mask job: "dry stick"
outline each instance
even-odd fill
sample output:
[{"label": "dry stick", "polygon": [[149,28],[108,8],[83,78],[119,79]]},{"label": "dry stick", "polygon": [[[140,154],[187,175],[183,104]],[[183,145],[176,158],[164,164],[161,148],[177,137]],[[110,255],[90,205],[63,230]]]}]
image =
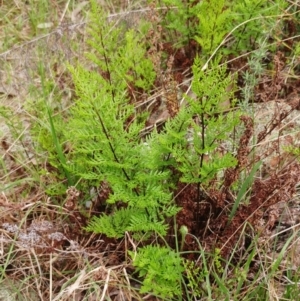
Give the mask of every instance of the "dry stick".
[{"label": "dry stick", "polygon": [[64,289],[52,300],[50,301],[57,301],[62,300],[63,295],[66,293],[67,293],[67,297],[71,297],[70,296],[74,291],[78,289],[80,282],[82,281],[86,274],[86,271],[83,269],[80,273],[78,277],[74,283],[70,286],[69,287]]},{"label": "dry stick", "polygon": [[299,226],[300,226],[300,223],[298,223],[285,229],[281,231],[270,236],[270,239],[275,238],[273,237],[279,236],[279,235],[294,229],[295,228]]},{"label": "dry stick", "polygon": [[79,286],[82,281],[83,280],[84,280],[86,273],[87,272],[83,269],[80,273],[79,277],[76,280],[68,289],[67,292],[68,290],[68,297],[71,296],[71,295],[74,291],[78,289]]},{"label": "dry stick", "polygon": [[[278,132],[282,131],[282,130],[297,119],[300,118],[300,115],[296,115],[294,118],[287,123],[283,125],[283,126],[278,129]],[[253,148],[259,146],[260,146],[267,143],[271,142],[275,140],[279,140],[278,139],[277,135],[276,138],[268,139],[270,140],[263,141],[257,144],[252,145]],[[283,138],[290,135],[298,133],[297,132],[297,131],[293,133],[289,133],[284,135],[280,135],[279,138]]]},{"label": "dry stick", "polygon": [[109,281],[111,269],[110,267],[108,270],[107,276],[105,282],[105,283],[102,294],[100,301],[103,301],[105,297],[106,292],[108,288]]},{"label": "dry stick", "polygon": [[52,264],[53,260],[52,256],[52,252],[50,252],[50,258],[49,262],[50,266],[49,271],[49,300],[51,301],[52,299],[53,281],[52,281],[53,279],[53,268]]},{"label": "dry stick", "polygon": [[136,245],[131,238],[127,230],[125,233],[125,234],[132,246],[134,251],[135,255],[133,259],[133,261],[135,260],[137,251],[137,247]]},{"label": "dry stick", "polygon": [[[41,268],[35,251],[33,247],[29,249],[32,252],[37,264],[39,272],[40,277],[38,278],[41,278],[43,274]],[[41,301],[42,299],[43,301],[43,296],[40,290],[40,288],[41,284],[38,281],[37,277],[34,277],[34,278],[36,285],[37,290]],[[31,262],[31,266],[34,273],[34,275],[38,275],[35,270],[34,265],[32,259],[30,255],[30,252],[28,252],[30,261]]]},{"label": "dry stick", "polygon": [[58,24],[59,24],[60,27],[61,25],[63,20],[65,16],[65,15],[70,3],[70,0],[68,0],[68,1],[65,6],[64,10]]},{"label": "dry stick", "polygon": [[125,276],[126,282],[127,280],[129,290],[131,290],[131,286],[132,286],[130,283],[130,281],[125,267],[124,266],[123,271]]}]

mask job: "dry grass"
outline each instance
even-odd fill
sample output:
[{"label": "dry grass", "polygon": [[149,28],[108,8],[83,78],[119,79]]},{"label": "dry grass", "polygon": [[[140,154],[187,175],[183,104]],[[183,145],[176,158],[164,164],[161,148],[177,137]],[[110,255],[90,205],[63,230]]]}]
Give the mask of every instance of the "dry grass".
[{"label": "dry grass", "polygon": [[139,300],[138,295],[129,280],[128,275],[132,268],[124,260],[122,264],[118,264],[121,251],[117,251],[119,243],[114,241],[108,244],[98,236],[81,233],[81,222],[77,213],[53,204],[51,200],[43,195],[38,196],[34,199],[28,199],[28,195],[24,200],[17,202],[12,202],[3,192],[0,204],[1,220],[0,238],[1,242],[1,263],[3,268],[1,274],[3,285],[14,300],[106,300],[108,296],[114,300]]}]

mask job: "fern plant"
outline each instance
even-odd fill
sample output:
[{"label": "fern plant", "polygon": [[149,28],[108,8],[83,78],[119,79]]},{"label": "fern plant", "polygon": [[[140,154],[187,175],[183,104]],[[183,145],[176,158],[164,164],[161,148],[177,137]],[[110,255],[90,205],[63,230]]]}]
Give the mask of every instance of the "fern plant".
[{"label": "fern plant", "polygon": [[232,10],[234,22],[234,26],[243,25],[233,32],[233,36],[235,39],[234,45],[226,52],[235,53],[239,53],[247,51],[251,49],[259,48],[260,44],[256,44],[263,39],[270,38],[281,26],[282,21],[274,22],[274,17],[279,19],[282,12],[286,9],[288,5],[287,1],[281,0],[273,2],[266,0],[247,0],[243,1],[237,1],[233,3]]},{"label": "fern plant", "polygon": [[222,142],[225,149],[231,147],[224,142],[230,140],[230,135],[233,131],[234,127],[238,125],[239,121],[239,112],[230,110],[228,106],[229,112],[225,114],[224,102],[228,104],[228,100],[233,98],[233,92],[227,92],[228,88],[232,81],[230,77],[225,74],[225,68],[221,68],[213,66],[207,71],[203,71],[200,59],[196,58],[192,67],[193,75],[192,89],[196,96],[195,100],[186,98],[193,117],[191,122],[192,134],[192,147],[190,152],[186,155],[178,157],[180,163],[180,169],[183,174],[183,181],[189,183],[200,183],[205,184],[215,177],[220,170],[237,165],[233,153],[222,151]]},{"label": "fern plant", "polygon": [[[219,68],[217,60],[204,71],[199,57],[196,59],[192,68],[193,74],[192,89],[196,97],[186,97],[187,105],[181,107],[174,117],[168,119],[160,131],[155,129],[145,137],[141,136],[148,116],[147,112],[137,110],[132,92],[135,88],[140,93],[149,94],[158,75],[148,55],[146,38],[134,30],[124,31],[124,28],[112,27],[106,19],[105,13],[92,0],[88,43],[91,49],[87,56],[93,64],[90,68],[79,66],[69,66],[75,86],[76,99],[69,113],[67,122],[62,130],[63,139],[69,143],[70,151],[66,155],[66,162],[63,166],[74,180],[80,178],[81,188],[99,187],[101,183],[106,183],[110,192],[106,200],[109,211],[91,219],[86,230],[96,233],[101,233],[114,238],[122,238],[127,231],[138,237],[149,237],[154,233],[162,237],[166,236],[168,228],[168,219],[177,214],[180,209],[174,202],[174,193],[178,187],[178,181],[209,187],[210,183],[221,177],[223,170],[236,164],[233,153],[227,149],[233,146],[228,141],[234,128],[239,122],[239,114],[227,108],[226,114],[221,104],[233,98],[232,92],[228,92],[228,86],[232,84],[233,79],[227,75],[225,68]],[[147,246],[140,249],[133,259],[133,263],[144,279],[142,292],[150,291],[164,297],[180,296],[180,276],[182,272],[181,262],[177,254],[167,247]]]},{"label": "fern plant", "polygon": [[197,15],[199,22],[195,39],[200,45],[202,47],[202,51],[205,56],[211,55],[212,52],[217,48],[224,38],[229,31],[231,10],[225,7],[227,1],[223,0],[214,0],[210,1],[206,0],[201,2],[201,5],[199,5],[199,10],[197,11]]},{"label": "fern plant", "polygon": [[203,71],[200,59],[196,59],[193,68],[194,77],[192,88],[197,98],[187,100],[188,105],[181,108],[175,117],[168,120],[161,132],[154,131],[142,140],[140,133],[145,126],[146,112],[137,112],[129,99],[128,87],[134,83],[147,94],[154,80],[154,70],[145,50],[145,39],[136,32],[130,31],[124,35],[121,28],[112,30],[109,23],[105,22],[105,16],[94,3],[91,12],[90,44],[93,50],[88,56],[97,66],[97,71],[90,71],[80,66],[70,67],[76,87],[77,100],[72,110],[65,134],[73,148],[68,159],[70,173],[80,177],[91,186],[98,186],[102,182],[108,183],[111,191],[106,202],[111,208],[112,214],[94,217],[86,229],[112,237],[122,237],[126,231],[142,234],[156,232],[163,237],[167,232],[166,219],[176,214],[179,210],[174,203],[173,196],[179,177],[182,182],[206,185],[224,169],[235,165],[236,162],[232,154],[218,152],[219,144],[227,140],[230,134],[239,121],[238,114],[230,113],[224,114],[222,107],[224,96],[231,97],[227,90],[232,81],[230,77],[226,76],[224,68],[217,68],[217,63],[208,71]]},{"label": "fern plant", "polygon": [[187,41],[194,40],[201,46],[202,57],[204,61],[216,51],[220,46],[224,46],[219,51],[220,55],[239,54],[249,50],[258,48],[257,41],[270,37],[275,34],[276,29],[280,29],[281,20],[274,25],[274,19],[279,17],[289,4],[283,0],[279,0],[274,3],[267,0],[247,0],[243,1],[213,0],[204,0],[197,2],[188,0],[184,1],[174,0],[161,0],[168,8],[163,25],[174,37],[173,30],[176,34],[176,38],[179,40],[178,45],[186,45]]},{"label": "fern plant", "polygon": [[[152,63],[146,56],[145,38],[132,30],[126,33],[124,38],[121,28],[111,31],[111,26],[106,22],[104,13],[93,3],[91,17],[91,38],[88,42],[95,51],[87,56],[96,64],[99,71],[89,71],[79,66],[75,68],[70,67],[76,87],[77,101],[71,112],[71,116],[66,135],[71,142],[73,151],[70,157],[70,171],[95,186],[104,181],[108,183],[112,192],[107,201],[115,209],[112,215],[94,217],[87,229],[91,231],[104,233],[112,237],[121,237],[126,231],[139,232],[147,232],[155,231],[162,235],[166,234],[167,227],[164,223],[165,218],[173,215],[179,210],[172,203],[172,196],[170,192],[169,171],[163,169],[160,161],[148,160],[151,156],[151,150],[141,138],[140,133],[145,125],[146,113],[137,113],[130,102],[128,88],[133,82],[137,88],[149,91],[154,80],[154,73]],[[117,204],[121,204],[122,209],[117,210]]]},{"label": "fern plant", "polygon": [[129,253],[133,260],[133,264],[140,277],[144,278],[140,293],[148,293],[150,292],[163,298],[177,297],[181,296],[181,283],[182,273],[184,270],[179,254],[168,248],[148,245],[140,250],[137,254],[130,251]]},{"label": "fern plant", "polygon": [[194,38],[196,31],[196,13],[198,9],[199,4],[192,3],[194,2],[190,0],[181,1],[183,0],[162,0],[163,3],[168,9],[164,16],[162,25],[171,32],[170,36],[177,36],[178,32],[180,35],[180,41],[177,46],[181,46],[184,45],[192,39]]}]

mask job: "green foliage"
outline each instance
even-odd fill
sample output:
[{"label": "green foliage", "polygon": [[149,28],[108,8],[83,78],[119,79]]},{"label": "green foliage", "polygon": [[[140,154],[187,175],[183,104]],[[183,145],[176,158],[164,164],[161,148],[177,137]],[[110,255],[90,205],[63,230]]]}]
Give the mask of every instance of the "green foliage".
[{"label": "green foliage", "polygon": [[283,296],[284,299],[289,300],[297,300],[297,299],[299,295],[299,286],[298,288],[300,273],[298,266],[297,269],[288,269],[286,273],[287,273],[287,279],[289,279],[290,280],[288,284],[285,286],[285,290]]},{"label": "green foliage", "polygon": [[213,68],[207,71],[202,71],[200,60],[196,57],[193,67],[193,76],[192,89],[197,97],[194,99],[187,99],[189,105],[189,109],[194,118],[191,118],[192,136],[192,145],[189,152],[180,152],[174,151],[174,156],[180,164],[178,169],[183,173],[182,181],[190,183],[207,183],[212,179],[223,169],[236,165],[236,160],[233,155],[229,153],[222,154],[217,150],[223,141],[227,141],[234,128],[239,122],[239,114],[236,112],[228,112],[228,114],[223,114],[222,103],[229,98],[233,97],[232,92],[228,92],[228,87],[232,81],[231,77],[225,76],[225,68]]},{"label": "green foliage", "polygon": [[136,268],[136,270],[144,280],[140,292],[142,293],[146,293],[150,292],[163,298],[181,296],[181,275],[184,270],[181,259],[177,253],[168,248],[149,245],[140,249],[137,254],[130,251],[129,253],[133,260],[133,264]]},{"label": "green foliage", "polygon": [[209,56],[219,45],[225,37],[229,30],[230,22],[232,12],[229,8],[225,6],[226,2],[225,0],[205,0],[201,1],[197,15],[199,22],[195,39],[200,45],[202,47],[202,51],[205,56]]},{"label": "green foliage", "polygon": [[202,286],[201,288],[202,284],[205,282],[205,277],[208,273],[208,271],[196,265],[194,261],[184,261],[185,275],[186,273],[187,283],[187,287],[190,291],[191,293],[190,294],[194,297],[200,297],[202,296],[204,292]]},{"label": "green foliage", "polygon": [[300,151],[299,147],[293,146],[287,146],[289,147],[284,147],[284,150],[288,153],[294,156],[299,160],[300,160]]},{"label": "green foliage", "polygon": [[231,25],[230,20],[231,11],[227,4],[228,1],[222,0],[223,1],[215,0],[203,0],[198,3],[188,0],[184,1],[178,0],[163,0],[162,2],[171,9],[168,10],[163,23],[164,27],[170,30],[180,34],[180,39],[179,46],[186,43],[192,39],[197,41],[201,47],[203,56],[208,57],[216,47],[217,48],[229,31]]},{"label": "green foliage", "polygon": [[[122,92],[122,100],[128,100],[124,94],[124,90],[132,83],[137,87],[147,91],[151,88],[156,75],[152,63],[150,59],[146,58],[146,39],[137,31],[132,29],[124,33],[124,29],[120,27],[111,28],[111,24],[107,20],[106,14],[100,8],[98,5],[91,0],[92,6],[90,17],[90,23],[88,44],[96,51],[87,55],[87,57],[94,62],[101,71],[104,72],[102,79],[98,80],[104,85],[103,88],[110,92],[111,96],[114,101],[119,97],[113,94]],[[104,80],[104,76],[109,76],[108,81]]]},{"label": "green foliage", "polygon": [[[225,238],[221,249],[210,245],[211,240],[202,247],[197,237],[188,232],[188,227],[183,225],[178,232],[175,225],[176,252],[168,247],[160,247],[158,242],[173,238],[168,231],[169,222],[180,210],[174,201],[175,195],[185,195],[178,192],[178,181],[186,183],[192,199],[196,185],[205,192],[215,188],[217,192],[224,192],[225,204],[216,204],[212,198],[210,216],[211,220],[226,216],[230,225],[241,203],[245,204],[261,162],[246,167],[250,175],[241,177],[234,184],[237,190],[223,186],[223,171],[236,165],[234,139],[232,134],[239,124],[239,110],[233,111],[234,97],[234,79],[229,75],[224,62],[227,54],[240,54],[256,49],[249,58],[244,78],[243,97],[245,110],[253,99],[253,95],[262,75],[267,76],[262,63],[274,39],[280,41],[282,16],[275,22],[278,15],[284,12],[286,5],[294,5],[287,1],[249,0],[238,1],[220,0],[161,0],[169,9],[163,24],[168,31],[162,30],[158,36],[169,41],[179,36],[179,45],[184,47],[174,55],[176,68],[181,61],[180,55],[189,62],[195,57],[187,51],[191,38],[198,42],[200,50],[192,66],[192,93],[185,97],[185,104],[157,130],[143,135],[149,115],[140,104],[140,94],[152,97],[152,90],[165,85],[164,90],[169,89],[163,68],[171,61],[169,52],[163,52],[163,41],[157,40],[153,49],[160,61],[154,66],[149,53],[149,43],[139,29],[128,29],[125,21],[112,24],[94,0],[90,3],[92,8],[88,23],[89,65],[69,66],[75,86],[76,97],[70,111],[61,114],[62,110],[57,110],[55,80],[48,80],[43,61],[38,68],[41,89],[32,103],[37,121],[32,126],[32,136],[39,150],[47,151],[47,163],[45,169],[36,164],[41,176],[51,178],[55,185],[48,185],[47,192],[56,195],[64,193],[67,187],[76,183],[83,194],[88,195],[91,187],[107,186],[109,192],[105,203],[107,211],[91,219],[85,230],[119,239],[123,237],[125,232],[130,232],[134,244],[138,238],[144,246],[149,241],[158,244],[139,248],[137,253],[129,251],[135,269],[142,282],[141,293],[151,293],[163,299],[182,300],[182,290],[185,286],[188,300],[238,300],[242,294],[245,300],[264,300],[268,298],[267,287],[277,276],[296,233],[287,241],[282,250],[268,268],[268,253],[263,254],[258,245],[249,247],[246,251],[240,248],[245,233],[243,229],[238,243],[233,248],[230,260],[226,263],[221,256],[221,251],[230,246],[235,234],[228,239],[229,231],[224,230]],[[0,106],[0,116],[4,117],[16,144],[22,143],[23,126],[10,109]],[[298,299],[298,278],[292,269],[285,269],[289,283],[285,287],[284,298]],[[47,21],[48,1],[41,1],[38,10],[30,10],[32,18],[36,12],[40,12],[38,19],[30,20],[34,30]],[[200,256],[194,261],[185,261],[179,257],[186,247],[195,249],[194,256]],[[296,70],[300,48],[298,42],[294,51],[294,57],[289,65]],[[300,154],[299,148],[290,148],[285,149],[299,158]],[[98,295],[102,281],[96,281],[95,285]],[[220,60],[214,60],[216,51],[224,66],[219,68]],[[258,269],[253,263],[257,257],[261,258]],[[208,222],[203,237],[212,230]],[[250,270],[257,271],[254,279],[249,277]],[[234,256],[239,250],[241,255],[239,263]],[[197,235],[201,232],[192,227],[192,232]],[[205,254],[204,247],[214,251]],[[182,237],[179,247],[177,233]],[[205,197],[203,204],[211,200]],[[289,26],[299,26],[290,22]],[[173,43],[168,50],[173,51]],[[8,262],[3,269],[2,278]]]},{"label": "green foliage", "polygon": [[[155,220],[154,218],[150,219],[144,210],[139,210],[135,208],[125,208],[118,210],[112,215],[105,215],[98,217],[94,217],[86,228],[86,230],[96,233],[105,233],[109,237],[119,238],[123,237],[125,232],[129,231],[137,233],[141,232],[148,233],[154,232],[159,233],[162,235],[166,235],[166,231],[167,229],[166,225],[161,222],[163,221]],[[174,214],[178,211],[176,210]]]},{"label": "green foliage", "polygon": [[163,4],[168,7],[170,7],[163,19],[163,26],[171,31],[171,36],[175,31],[175,34],[180,33],[181,39],[177,46],[181,46],[186,44],[189,40],[194,38],[196,31],[196,18],[195,18],[198,8],[199,3],[195,5],[192,1],[188,0],[162,0]]},{"label": "green foliage", "polygon": [[[43,128],[42,135],[45,139],[41,141],[44,147],[50,149],[57,154],[58,161],[52,163],[56,168],[68,173],[71,179],[80,179],[80,183],[86,190],[104,183],[110,188],[106,202],[109,213],[104,213],[91,219],[85,230],[97,233],[102,233],[109,237],[122,238],[126,232],[131,232],[134,238],[149,238],[154,232],[163,238],[168,232],[168,219],[176,215],[179,210],[173,199],[179,181],[191,184],[198,184],[205,188],[210,187],[211,183],[222,185],[222,176],[225,169],[233,167],[237,164],[234,154],[227,150],[234,148],[231,134],[240,122],[238,110],[231,110],[231,105],[234,101],[234,79],[226,73],[226,66],[220,68],[218,60],[211,61],[204,71],[202,58],[196,57],[193,64],[192,97],[185,96],[186,105],[181,107],[175,116],[167,120],[160,132],[154,130],[145,137],[141,136],[149,113],[135,108],[132,91],[135,89],[149,95],[156,79],[155,69],[147,53],[147,42],[138,30],[126,30],[121,27],[111,28],[105,13],[92,1],[88,43],[92,50],[86,55],[93,64],[92,69],[81,66],[69,66],[75,86],[76,99],[66,119],[55,117],[49,106],[44,106],[49,126]],[[184,269],[178,254],[166,247],[148,246],[140,249],[137,254],[130,253],[135,267],[143,281],[141,292],[151,292],[164,298],[173,298],[181,295],[181,276]],[[232,7],[227,6],[226,1],[202,1],[190,11],[200,20],[194,36],[201,46],[204,56],[208,57],[221,42],[229,29],[228,20]],[[202,289],[196,290],[197,281],[205,281],[208,296],[210,287],[206,264],[198,276],[189,271],[195,267],[187,268],[188,289],[195,289],[195,296],[201,296]],[[216,274],[222,274],[220,251],[217,249],[211,258]],[[244,185],[232,211],[232,218],[248,186]],[[66,142],[70,145],[70,153],[64,154],[60,146]],[[190,20],[190,15],[187,15],[183,22]],[[217,282],[222,280],[216,275]]]},{"label": "green foliage", "polygon": [[[192,89],[195,96],[191,98],[186,97],[187,105],[181,107],[176,116],[167,120],[160,132],[154,130],[142,139],[141,133],[145,126],[147,113],[136,110],[130,99],[128,88],[133,85],[147,93],[151,87],[155,78],[151,61],[147,57],[144,38],[132,30],[126,33],[118,28],[112,30],[105,20],[105,15],[94,4],[91,16],[90,38],[89,43],[93,50],[88,56],[96,66],[96,71],[91,71],[81,66],[70,67],[76,90],[77,99],[70,112],[69,120],[65,127],[64,134],[73,149],[68,156],[68,170],[71,174],[79,177],[86,186],[96,186],[103,181],[109,185],[110,192],[106,201],[110,214],[104,213],[97,217],[93,217],[86,229],[95,233],[103,233],[109,237],[120,238],[127,232],[131,232],[135,238],[148,237],[154,232],[163,237],[167,234],[168,227],[167,220],[179,211],[173,201],[173,196],[178,180],[188,183],[198,183],[204,186],[209,184],[211,180],[221,175],[223,170],[236,164],[234,156],[228,152],[222,153],[217,150],[221,143],[230,143],[230,135],[239,121],[239,113],[229,111],[224,114],[223,103],[234,97],[227,89],[232,83],[232,78],[226,74],[225,68],[219,68],[216,63],[209,70],[203,71],[199,57],[194,61]],[[180,259],[177,254],[169,249],[156,246],[147,246],[139,250],[137,254],[130,253],[134,259],[133,263],[143,280],[142,292],[151,292],[162,297],[175,297],[181,295],[181,274],[183,270]]]},{"label": "green foliage", "polygon": [[[48,194],[55,195],[59,195],[64,194],[68,186],[72,186],[76,181],[69,173],[66,167],[67,163],[66,157],[64,153],[65,142],[66,142],[63,129],[65,123],[63,114],[57,114],[57,111],[60,111],[60,99],[54,96],[54,92],[55,88],[53,80],[49,80],[46,75],[46,69],[41,61],[38,68],[41,84],[40,89],[35,89],[32,93],[32,98],[35,100],[28,100],[26,104],[26,110],[36,118],[36,122],[32,124],[31,131],[32,137],[36,144],[35,149],[38,152],[46,151],[48,163],[55,168],[55,175],[58,180],[68,179],[66,185],[61,183],[57,185],[57,181],[48,184],[46,190]],[[42,175],[45,171],[41,170],[39,175]]]},{"label": "green foliage", "polygon": [[[223,114],[222,103],[232,97],[232,92],[227,91],[232,79],[225,74],[225,69],[215,66],[206,72],[201,69],[200,59],[196,59],[193,68],[194,79],[191,88],[197,97],[187,100],[188,106],[182,107],[174,118],[168,120],[160,133],[154,131],[142,140],[140,134],[144,127],[147,114],[136,111],[130,101],[127,88],[134,82],[146,92],[151,86],[154,79],[152,65],[146,54],[144,38],[132,30],[125,34],[117,28],[112,30],[105,20],[105,16],[97,6],[93,5],[91,16],[90,38],[89,43],[94,50],[88,56],[97,66],[101,72],[90,71],[80,66],[70,67],[76,87],[77,100],[71,111],[70,117],[64,134],[72,146],[72,151],[68,158],[68,169],[71,174],[80,177],[91,187],[105,181],[109,185],[111,192],[106,202],[111,206],[111,216],[102,215],[94,218],[86,229],[113,237],[120,237],[127,231],[140,234],[154,232],[164,236],[167,230],[166,218],[174,216],[179,210],[172,201],[174,189],[179,178],[184,182],[207,184],[223,170],[237,163],[231,153],[220,154],[217,149],[222,141],[227,141],[230,134],[239,121],[238,113]],[[121,203],[123,209],[119,209]]]},{"label": "green foliage", "polygon": [[248,59],[248,63],[249,69],[244,72],[243,77],[245,84],[242,88],[243,102],[240,102],[240,107],[245,111],[250,112],[254,107],[250,105],[255,99],[255,88],[259,81],[260,81],[265,69],[265,67],[263,63],[263,59],[267,56],[267,50],[266,43],[260,40],[259,39],[257,43],[259,48],[255,50]]},{"label": "green foliage", "polygon": [[221,259],[222,259],[220,253],[221,255],[221,250],[218,248],[216,248],[214,254],[214,264],[217,272],[220,274],[224,272],[224,270],[222,266]]},{"label": "green foliage", "polygon": [[[232,33],[235,39],[235,43],[230,51],[232,53],[238,53],[248,51],[257,48],[257,41],[261,39],[266,39],[266,36],[271,36],[274,32],[276,28],[274,26],[274,18],[279,18],[279,16],[284,11],[288,4],[287,1],[280,0],[275,3],[267,0],[246,0],[242,1],[234,1],[231,8],[233,13],[232,18],[234,21],[234,26],[242,25]],[[279,29],[280,24],[278,23],[276,25]]]},{"label": "green foliage", "polygon": [[203,61],[208,59],[220,46],[226,46],[221,48],[220,55],[239,54],[252,49],[258,48],[257,41],[276,34],[276,29],[280,27],[280,21],[274,26],[274,19],[280,16],[287,6],[287,1],[280,0],[275,3],[267,0],[247,0],[243,1],[217,0],[203,0],[196,4],[192,1],[168,0],[161,1],[169,8],[163,23],[164,27],[179,34],[179,45],[193,39],[198,42],[201,47]]},{"label": "green foliage", "polygon": [[147,114],[135,112],[134,106],[130,104],[127,88],[133,83],[138,87],[148,92],[154,80],[153,66],[150,60],[146,58],[145,39],[136,32],[130,31],[123,35],[119,29],[112,30],[105,20],[105,15],[94,4],[91,15],[92,21],[90,31],[91,37],[89,43],[95,51],[87,56],[99,67],[100,72],[91,72],[79,66],[76,68],[70,67],[76,87],[77,101],[71,111],[71,115],[65,133],[72,145],[73,150],[69,159],[69,169],[71,173],[79,176],[91,185],[98,185],[102,181],[107,181],[112,191],[107,201],[114,209],[113,204],[122,203],[128,208],[114,211],[110,217],[104,215],[94,219],[87,228],[91,231],[104,233],[109,236],[119,237],[127,231],[138,232],[146,232],[155,231],[162,235],[166,235],[166,227],[163,223],[166,217],[172,216],[179,211],[172,203],[172,196],[170,192],[171,182],[166,184],[169,179],[170,172],[163,169],[160,161],[151,159],[151,148],[140,137],[140,133],[144,127]]},{"label": "green foliage", "polygon": [[259,169],[262,163],[262,161],[258,161],[253,167],[250,173],[244,180],[237,196],[230,213],[229,216],[228,220],[228,224],[230,223],[242,201],[245,205],[247,202],[246,193],[247,195],[248,190],[252,185],[255,179],[255,175],[256,173]]}]

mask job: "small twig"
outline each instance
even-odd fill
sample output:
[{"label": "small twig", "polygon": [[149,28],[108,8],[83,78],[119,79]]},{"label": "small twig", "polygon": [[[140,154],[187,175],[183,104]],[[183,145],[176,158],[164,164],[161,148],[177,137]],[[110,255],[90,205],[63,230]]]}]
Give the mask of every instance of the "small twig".
[{"label": "small twig", "polygon": [[59,22],[59,26],[61,26],[63,20],[65,16],[65,15],[70,3],[70,0],[68,0],[66,4],[63,12]]},{"label": "small twig", "polygon": [[41,284],[38,281],[38,279],[42,279],[43,274],[35,251],[34,248],[31,248],[30,251],[32,252],[37,264],[39,272],[39,274],[37,274],[36,269],[35,271],[34,265],[32,261],[32,257],[30,256],[30,252],[27,253],[29,253],[29,257],[31,264],[32,269],[33,271],[33,275],[39,275],[39,277],[34,277],[35,283],[36,281],[36,287],[41,301],[42,299],[43,301],[43,296],[40,289]]},{"label": "small twig", "polygon": [[50,253],[50,257],[49,264],[50,265],[49,270],[49,300],[52,300],[52,296],[53,284],[53,268],[52,264],[53,262],[52,253]]},{"label": "small twig", "polygon": [[109,270],[108,268],[107,276],[105,282],[105,283],[102,294],[100,301],[103,301],[105,297],[106,292],[108,288],[110,275],[111,271],[111,267]]}]

